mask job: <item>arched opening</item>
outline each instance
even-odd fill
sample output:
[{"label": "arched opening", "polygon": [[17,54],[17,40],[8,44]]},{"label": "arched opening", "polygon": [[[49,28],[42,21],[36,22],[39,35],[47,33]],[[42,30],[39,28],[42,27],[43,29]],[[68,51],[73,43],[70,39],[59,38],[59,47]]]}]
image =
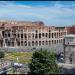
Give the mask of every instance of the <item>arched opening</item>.
[{"label": "arched opening", "polygon": [[32,41],[32,46],[34,46],[34,41]]},{"label": "arched opening", "polygon": [[36,47],[38,45],[38,41],[36,41]]},{"label": "arched opening", "polygon": [[24,42],[25,46],[27,46],[27,41]]}]

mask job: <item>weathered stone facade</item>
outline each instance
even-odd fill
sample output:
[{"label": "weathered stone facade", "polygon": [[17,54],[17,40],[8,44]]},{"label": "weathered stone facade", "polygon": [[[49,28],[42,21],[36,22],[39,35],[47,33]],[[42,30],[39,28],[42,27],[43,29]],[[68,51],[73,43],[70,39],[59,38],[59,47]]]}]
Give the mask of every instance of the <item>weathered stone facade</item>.
[{"label": "weathered stone facade", "polygon": [[68,34],[67,33],[67,31],[66,27],[59,27],[49,26],[45,26],[43,22],[37,21],[39,22],[32,22],[18,21],[2,21],[4,22],[0,22],[0,45],[1,49],[3,46],[4,48],[9,47],[14,47],[18,48],[25,47],[26,49],[30,48],[28,49],[37,48],[43,48],[41,47],[48,48],[55,48],[55,47],[60,45],[63,44],[63,39],[64,35]]},{"label": "weathered stone facade", "polygon": [[75,64],[75,35],[69,34],[70,35],[66,35],[64,38],[64,55],[65,63]]}]

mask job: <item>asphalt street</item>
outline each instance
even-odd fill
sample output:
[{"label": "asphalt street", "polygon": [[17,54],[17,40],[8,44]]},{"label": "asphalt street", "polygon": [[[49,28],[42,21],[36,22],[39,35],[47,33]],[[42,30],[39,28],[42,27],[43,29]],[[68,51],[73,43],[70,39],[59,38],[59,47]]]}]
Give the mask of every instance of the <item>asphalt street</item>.
[{"label": "asphalt street", "polygon": [[64,74],[75,74],[75,64],[68,64],[64,63],[66,64],[62,63],[58,63],[58,65],[63,67],[63,70]]}]

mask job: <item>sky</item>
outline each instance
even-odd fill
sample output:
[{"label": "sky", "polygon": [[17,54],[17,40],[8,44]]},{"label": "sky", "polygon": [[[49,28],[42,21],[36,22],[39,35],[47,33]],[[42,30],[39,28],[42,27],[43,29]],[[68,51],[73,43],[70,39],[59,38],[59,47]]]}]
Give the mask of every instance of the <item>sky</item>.
[{"label": "sky", "polygon": [[30,21],[42,21],[46,24],[44,25],[59,26],[64,26],[75,25],[75,1],[0,1],[0,20],[15,20]]}]

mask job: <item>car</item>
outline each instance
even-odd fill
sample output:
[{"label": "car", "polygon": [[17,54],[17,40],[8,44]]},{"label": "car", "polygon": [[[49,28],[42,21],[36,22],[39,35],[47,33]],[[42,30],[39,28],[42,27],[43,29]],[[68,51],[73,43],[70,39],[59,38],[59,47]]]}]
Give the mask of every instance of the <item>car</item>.
[{"label": "car", "polygon": [[22,64],[18,63],[13,63],[12,66],[14,67],[18,67],[19,68],[23,66]]},{"label": "car", "polygon": [[22,64],[18,63],[14,63],[14,66],[22,66]]}]

